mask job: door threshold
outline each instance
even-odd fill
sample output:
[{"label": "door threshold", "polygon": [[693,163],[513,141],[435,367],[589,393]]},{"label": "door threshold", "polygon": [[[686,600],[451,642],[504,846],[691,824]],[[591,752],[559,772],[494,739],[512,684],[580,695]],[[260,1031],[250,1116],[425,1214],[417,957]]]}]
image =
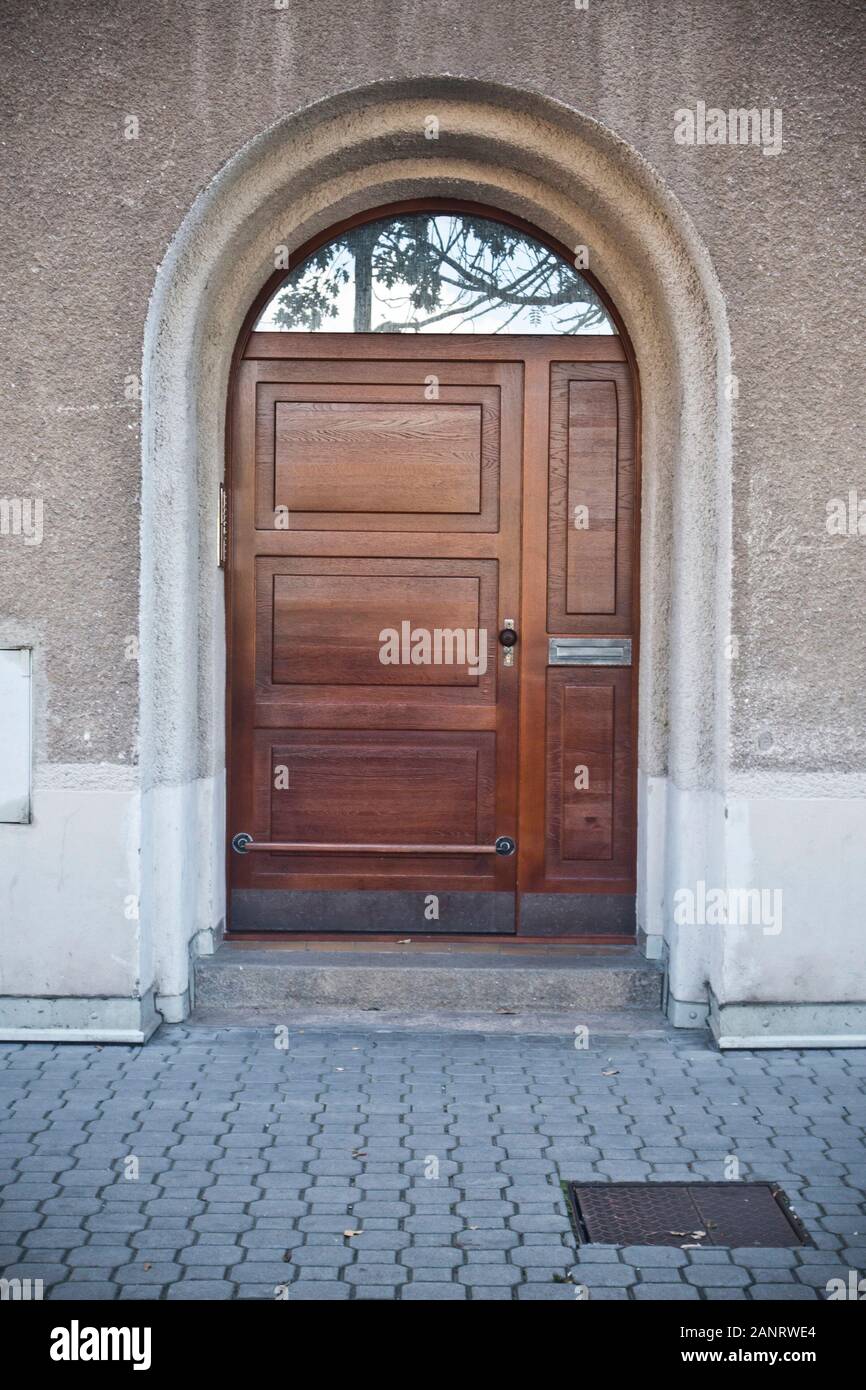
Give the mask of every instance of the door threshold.
[{"label": "door threshold", "polygon": [[638,945],[636,937],[589,935],[552,937],[523,935],[499,936],[489,934],[467,935],[417,934],[398,938],[393,935],[374,935],[367,933],[315,934],[260,932],[226,932],[225,943],[232,945],[255,944],[281,949],[305,948],[313,944],[317,950],[335,950],[350,949],[361,945],[380,949],[404,950],[407,945],[442,952],[458,946],[464,951],[491,951],[526,950],[552,952],[562,949],[589,948],[594,954],[600,950],[618,954],[634,951]]}]

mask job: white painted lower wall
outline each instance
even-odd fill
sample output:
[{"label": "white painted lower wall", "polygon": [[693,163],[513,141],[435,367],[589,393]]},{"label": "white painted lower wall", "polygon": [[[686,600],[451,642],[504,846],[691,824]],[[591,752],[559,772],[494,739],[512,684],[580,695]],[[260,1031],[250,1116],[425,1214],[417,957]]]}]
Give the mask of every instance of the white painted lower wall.
[{"label": "white painted lower wall", "polygon": [[714,998],[711,1026],[721,1045],[732,1046],[866,1046],[866,796],[734,796],[728,797],[727,852],[729,883],[772,890],[778,900],[774,925],[727,927],[721,961],[709,980]]},{"label": "white painted lower wall", "polygon": [[[668,1016],[679,1026],[699,1026],[707,1020],[721,1047],[866,1046],[866,795],[858,782],[850,785],[850,795],[826,795],[823,783],[802,779],[793,795],[735,790],[727,795],[682,790],[665,778],[641,780],[638,921],[646,955],[667,960]],[[746,893],[756,909],[761,892],[766,912],[756,920],[742,910]],[[693,894],[696,921],[676,921],[688,904],[682,890]],[[728,920],[714,923],[710,907],[715,889]]]},{"label": "white painted lower wall", "polygon": [[154,885],[151,896],[142,898],[142,921],[149,968],[156,985],[156,1008],[167,1023],[181,1021],[190,1011],[190,953],[210,954],[220,940],[225,924],[225,774],[183,784],[149,789],[142,794],[142,844],[143,882]]},{"label": "white painted lower wall", "polygon": [[29,1038],[137,1042],[148,1036],[156,1024],[149,979],[142,975],[139,906],[139,799],[130,768],[71,765],[36,769],[31,824],[0,826],[0,1040]]},{"label": "white painted lower wall", "polygon": [[[225,917],[224,861],[224,775],[141,794],[130,768],[73,765],[38,769],[30,825],[0,825],[0,1040],[144,1042],[160,1021],[180,1022],[190,1011],[190,955],[211,952],[220,939]],[[141,897],[142,864],[145,855],[154,855],[156,894]]]},{"label": "white painted lower wall", "polygon": [[[793,795],[685,792],[665,778],[641,778],[638,920],[644,952],[667,963],[668,1017],[682,1027],[710,1026],[721,1047],[866,1046],[866,797],[856,785],[848,796],[811,795],[808,781]],[[0,1039],[142,1042],[160,1021],[177,1022],[190,1013],[190,955],[211,952],[220,941],[225,917],[224,775],[139,793],[130,768],[40,768],[34,794],[34,819],[30,825],[0,825]],[[765,922],[675,921],[683,889],[691,892],[696,910],[717,888],[729,895],[763,890],[774,910]],[[141,881],[157,885],[151,896],[138,901]]]}]

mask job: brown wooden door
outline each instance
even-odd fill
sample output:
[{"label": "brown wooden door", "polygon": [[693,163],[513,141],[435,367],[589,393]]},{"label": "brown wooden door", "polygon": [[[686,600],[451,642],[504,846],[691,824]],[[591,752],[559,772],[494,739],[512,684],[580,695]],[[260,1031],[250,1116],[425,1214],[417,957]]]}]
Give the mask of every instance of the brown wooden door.
[{"label": "brown wooden door", "polygon": [[[550,638],[634,638],[635,482],[631,377],[618,339],[483,338],[253,333],[236,373],[231,408],[229,607],[229,837],[249,836],[229,858],[230,926],[235,932],[513,933],[520,887],[522,929],[535,934],[614,934],[630,930],[634,888],[633,672],[628,668],[551,666]],[[516,648],[500,646],[497,633],[510,622],[519,634]]]},{"label": "brown wooden door", "polygon": [[[521,929],[528,934],[617,936],[635,933],[637,564],[638,492],[635,447],[635,406],[631,372],[627,362],[590,359],[623,351],[618,338],[587,345],[587,361],[533,360],[527,371],[527,473],[544,480],[526,488],[524,541],[521,799],[519,884]],[[577,345],[559,342],[560,356]]]}]

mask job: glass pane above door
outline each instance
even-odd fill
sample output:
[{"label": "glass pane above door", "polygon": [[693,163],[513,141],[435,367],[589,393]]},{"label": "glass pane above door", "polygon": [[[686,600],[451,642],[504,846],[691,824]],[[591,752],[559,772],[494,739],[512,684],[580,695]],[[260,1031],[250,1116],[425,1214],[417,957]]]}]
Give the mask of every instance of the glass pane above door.
[{"label": "glass pane above door", "polygon": [[416,213],[394,216],[355,227],[322,246],[291,271],[272,296],[255,325],[256,331],[496,334],[615,334],[617,330],[599,297],[585,278],[558,254],[533,237],[495,220],[459,213]]}]

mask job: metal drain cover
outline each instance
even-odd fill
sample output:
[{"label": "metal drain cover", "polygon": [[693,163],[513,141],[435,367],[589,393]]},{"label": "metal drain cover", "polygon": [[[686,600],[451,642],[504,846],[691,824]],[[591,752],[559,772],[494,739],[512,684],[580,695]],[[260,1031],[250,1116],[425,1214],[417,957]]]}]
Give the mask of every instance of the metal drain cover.
[{"label": "metal drain cover", "polygon": [[775,1183],[646,1183],[568,1183],[579,1242],[584,1243],[666,1246],[792,1247],[809,1243],[807,1233],[791,1212],[786,1195]]}]

